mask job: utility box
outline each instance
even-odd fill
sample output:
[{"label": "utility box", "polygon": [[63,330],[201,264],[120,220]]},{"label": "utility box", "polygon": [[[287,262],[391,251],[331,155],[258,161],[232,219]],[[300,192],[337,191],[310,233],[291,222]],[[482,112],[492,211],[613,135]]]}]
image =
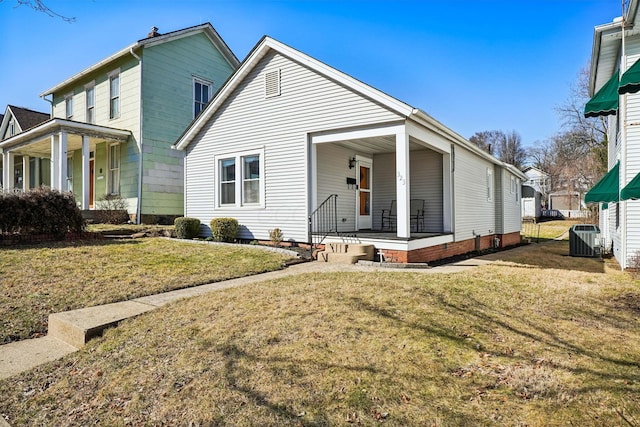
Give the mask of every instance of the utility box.
[{"label": "utility box", "polygon": [[581,257],[599,257],[601,254],[600,230],[598,226],[591,224],[577,224],[572,226],[569,232],[570,256]]}]

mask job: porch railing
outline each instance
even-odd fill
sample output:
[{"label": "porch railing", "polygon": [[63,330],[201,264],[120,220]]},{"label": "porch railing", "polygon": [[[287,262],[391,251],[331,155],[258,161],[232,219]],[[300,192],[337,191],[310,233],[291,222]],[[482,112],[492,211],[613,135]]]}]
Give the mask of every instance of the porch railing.
[{"label": "porch railing", "polygon": [[309,232],[309,241],[313,246],[318,245],[332,232],[338,234],[337,225],[337,194],[332,194],[319,205],[308,218]]}]

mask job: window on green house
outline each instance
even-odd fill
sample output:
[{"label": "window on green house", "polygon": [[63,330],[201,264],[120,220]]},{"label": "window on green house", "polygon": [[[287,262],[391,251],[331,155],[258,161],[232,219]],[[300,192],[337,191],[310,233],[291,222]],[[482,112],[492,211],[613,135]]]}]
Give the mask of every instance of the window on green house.
[{"label": "window on green house", "polygon": [[212,86],[211,82],[199,79],[194,79],[194,117],[196,117],[206,106],[210,99],[212,92]]},{"label": "window on green house", "polygon": [[109,146],[109,165],[108,188],[108,192],[113,195],[120,194],[120,187],[119,183],[120,173],[120,144],[114,144]]},{"label": "window on green house", "polygon": [[109,77],[110,87],[110,119],[114,119],[120,117],[120,81],[119,74],[114,74]]}]

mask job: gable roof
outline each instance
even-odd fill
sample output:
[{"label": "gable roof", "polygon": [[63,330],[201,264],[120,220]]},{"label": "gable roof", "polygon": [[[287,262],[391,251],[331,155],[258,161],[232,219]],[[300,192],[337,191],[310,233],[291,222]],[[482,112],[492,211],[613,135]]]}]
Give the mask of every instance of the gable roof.
[{"label": "gable roof", "polygon": [[40,94],[40,97],[44,97],[60,90],[94,71],[111,63],[127,55],[133,55],[135,50],[142,48],[156,45],[203,32],[220,52],[233,69],[237,68],[240,62],[235,55],[209,22],[202,24],[171,32],[164,34],[160,34],[141,39],[78,73]]},{"label": "gable roof", "polygon": [[11,119],[13,117],[19,126],[21,133],[36,126],[50,119],[50,114],[11,105],[8,104],[4,115],[0,115],[0,136],[5,134],[8,123]]},{"label": "gable roof", "polygon": [[186,129],[173,147],[178,150],[185,150],[218,109],[266,54],[273,50],[289,58],[338,83],[404,117],[414,121],[455,143],[461,145],[493,163],[501,165],[522,179],[526,179],[525,175],[515,167],[502,162],[470,142],[423,111],[399,100],[347,74],[268,36],[264,36],[249,53],[235,73],[230,76],[201,114],[194,119],[190,126]]}]

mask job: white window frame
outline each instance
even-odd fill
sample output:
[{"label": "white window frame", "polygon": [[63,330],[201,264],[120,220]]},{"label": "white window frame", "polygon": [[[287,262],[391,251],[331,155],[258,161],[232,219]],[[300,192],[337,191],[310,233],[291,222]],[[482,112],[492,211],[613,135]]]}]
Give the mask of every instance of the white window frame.
[{"label": "white window frame", "polygon": [[[117,119],[120,117],[122,105],[121,104],[121,79],[120,70],[118,69],[108,74],[109,96],[109,119],[112,120]],[[112,81],[117,78],[117,94],[114,94],[112,83]],[[114,100],[118,101],[117,102],[117,111],[115,111],[114,104]]]},{"label": "white window frame", "polygon": [[16,126],[14,118],[9,121],[9,137],[14,136],[16,133]]},{"label": "white window frame", "polygon": [[[85,120],[87,123],[94,124],[96,123],[95,110],[96,93],[95,88],[95,83],[91,82],[90,84],[85,85]],[[89,101],[89,91],[92,91],[93,95],[93,102],[90,106]],[[92,120],[90,117],[92,114]]]},{"label": "white window frame", "polygon": [[66,186],[67,191],[72,192],[73,192],[73,154],[67,156],[67,169],[66,174],[67,188]]},{"label": "white window frame", "polygon": [[[216,209],[235,209],[239,208],[246,209],[263,209],[265,206],[265,160],[264,156],[265,152],[264,148],[258,148],[258,149],[222,154],[214,156],[216,176],[215,183],[216,205]],[[244,200],[244,193],[243,189],[245,181],[244,176],[244,158],[258,156],[259,160],[259,202],[255,203],[246,203]],[[235,159],[235,203],[231,204],[222,204],[221,198],[222,172],[220,165],[222,161],[229,159]]]},{"label": "white window frame", "polygon": [[[194,118],[203,111],[211,100],[213,95],[213,82],[203,78],[199,77],[193,76],[192,83],[192,100],[193,110],[192,108],[193,118]],[[196,99],[196,84],[208,87],[208,98],[206,102],[198,101]],[[200,111],[196,114],[196,106],[198,103],[200,106]]]},{"label": "white window frame", "polygon": [[[108,145],[107,162],[108,179],[107,184],[107,194],[112,195],[120,195],[120,177],[121,161],[122,157],[121,152],[121,143],[114,143]],[[116,167],[112,167],[113,155],[112,150],[115,146],[117,150],[117,163]]]},{"label": "white window frame", "polygon": [[72,120],[74,115],[73,108],[73,93],[68,93],[70,94],[65,95],[64,99],[65,111],[65,118],[69,120]]},{"label": "white window frame", "polygon": [[487,197],[487,201],[491,202],[493,199],[494,186],[493,179],[493,171],[491,168],[487,168],[486,173],[486,177]]}]

